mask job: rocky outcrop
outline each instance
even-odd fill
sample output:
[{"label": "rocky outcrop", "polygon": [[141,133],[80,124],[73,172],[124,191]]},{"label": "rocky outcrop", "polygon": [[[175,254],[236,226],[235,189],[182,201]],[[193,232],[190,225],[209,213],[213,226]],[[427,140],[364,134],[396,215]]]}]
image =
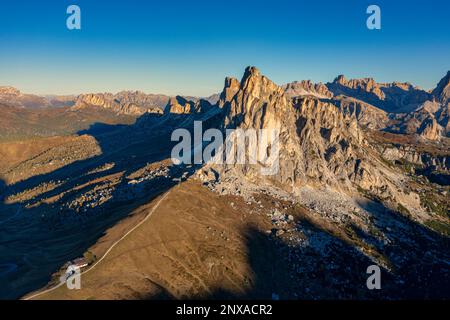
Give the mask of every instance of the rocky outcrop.
[{"label": "rocky outcrop", "polygon": [[160,108],[162,111],[169,101],[170,97],[166,95],[154,94],[147,94],[140,91],[121,91],[114,95],[115,99],[124,104],[131,103],[145,109],[155,109]]},{"label": "rocky outcrop", "polygon": [[423,122],[419,131],[421,137],[428,140],[435,141],[440,140],[441,138],[442,133],[443,129],[442,128],[434,118],[432,118],[427,121]]},{"label": "rocky outcrop", "polygon": [[9,86],[0,86],[0,95],[13,95],[18,96],[22,93],[19,90],[13,87]]},{"label": "rocky outcrop", "polygon": [[220,93],[217,93],[213,94],[209,96],[204,98],[204,100],[208,101],[211,105],[216,105],[220,98]]},{"label": "rocky outcrop", "polygon": [[51,107],[50,103],[45,97],[41,97],[36,95],[28,94],[24,94],[16,88],[12,87],[0,87],[0,103],[10,106],[14,107],[23,108],[42,108]]},{"label": "rocky outcrop", "polygon": [[217,103],[220,108],[223,108],[225,104],[226,104],[233,99],[233,98],[240,89],[240,82],[236,79],[231,77],[227,77],[225,80],[224,88],[221,94],[220,95],[218,103]]},{"label": "rocky outcrop", "polygon": [[392,132],[406,134],[416,134],[425,140],[436,141],[450,134],[450,124],[449,120],[450,108],[450,71],[442,78],[436,87],[431,93],[405,82],[377,83],[373,78],[349,79],[342,75],[337,76],[334,81],[325,85],[320,83],[316,84],[308,80],[292,82],[283,86],[286,95],[291,98],[296,97],[309,96],[331,102],[337,106],[345,113],[355,116],[361,126],[376,130],[385,130]]},{"label": "rocky outcrop", "polygon": [[435,100],[439,101],[441,105],[434,114],[436,119],[439,124],[443,129],[442,131],[444,135],[449,136],[450,134],[450,120],[449,122],[450,116],[450,71],[448,71],[445,77],[443,77],[432,92]]},{"label": "rocky outcrop", "polygon": [[432,95],[439,101],[444,105],[450,103],[450,71],[448,71],[446,75],[440,81],[434,90],[432,91]]},{"label": "rocky outcrop", "polygon": [[302,96],[309,95],[314,96],[318,98],[333,98],[333,93],[329,91],[325,84],[320,83],[316,84],[308,80],[303,80],[301,81],[297,81],[289,83],[283,86],[283,88],[287,96],[292,97]]},{"label": "rocky outcrop", "polygon": [[443,127],[443,131],[448,138],[450,134],[450,103],[447,103],[447,105],[442,105],[442,107],[437,111],[436,116],[437,120],[442,127]]},{"label": "rocky outcrop", "polygon": [[190,114],[193,109],[193,102],[189,101],[184,98],[180,96],[175,97],[171,98],[170,99],[165,109],[165,113],[184,114]]},{"label": "rocky outcrop", "polygon": [[[365,93],[371,93],[379,99],[384,100],[386,96],[377,83],[372,78],[354,79],[347,80],[344,75],[340,75],[336,77],[332,84],[328,85],[338,92],[336,94],[342,94],[346,92],[345,88],[358,91],[357,92]],[[339,92],[340,89],[343,92]]]},{"label": "rocky outcrop", "polygon": [[[377,156],[371,152],[354,112],[345,112],[331,102],[307,96],[291,99],[285,94],[285,90],[275,84],[253,67],[248,67],[240,83],[237,79],[227,78],[219,103],[224,113],[224,128],[255,129],[279,129],[279,171],[273,176],[264,176],[259,173],[263,164],[251,165],[210,165],[214,170],[224,177],[234,176],[261,185],[271,184],[279,186],[285,190],[295,193],[298,188],[305,185],[327,185],[342,190],[350,190],[356,187],[388,194],[394,189],[393,184],[382,171],[386,169],[377,162]],[[265,163],[264,166],[269,166],[273,163]]]},{"label": "rocky outcrop", "polygon": [[390,146],[386,147],[380,146],[380,153],[385,160],[392,161],[397,161],[410,163],[421,167],[428,168],[432,167],[436,170],[443,171],[450,171],[450,154],[433,154],[429,152],[421,152],[417,150],[412,146]]},{"label": "rocky outcrop", "polygon": [[416,134],[427,140],[433,141],[437,141],[446,136],[450,133],[449,114],[449,105],[445,106],[435,100],[433,101],[427,101],[418,107],[414,112],[402,114],[394,114],[390,115],[391,121],[386,128],[387,131],[405,134]]},{"label": "rocky outcrop", "polygon": [[211,109],[212,105],[206,100],[201,99],[197,101],[187,100],[185,97],[177,96],[170,99],[165,109],[164,113],[169,114],[189,114],[205,112]]},{"label": "rocky outcrop", "polygon": [[343,95],[352,97],[361,100],[385,111],[390,112],[411,112],[424,102],[431,99],[431,94],[408,83],[392,82],[394,83],[377,83],[373,78],[353,79],[348,80],[342,74],[332,82],[326,85],[329,90],[335,95]]},{"label": "rocky outcrop", "polygon": [[288,97],[296,97],[309,96],[331,102],[340,108],[342,112],[354,116],[358,121],[359,125],[374,130],[386,130],[392,132],[407,134],[418,134],[423,140],[438,141],[443,136],[447,136],[450,132],[449,112],[450,108],[448,101],[450,94],[450,73],[442,79],[431,94],[408,83],[395,82],[391,83],[377,83],[373,78],[353,79],[348,80],[342,75],[337,76],[334,81],[325,85],[320,83],[315,84],[308,80],[292,82],[283,86],[285,93]]}]

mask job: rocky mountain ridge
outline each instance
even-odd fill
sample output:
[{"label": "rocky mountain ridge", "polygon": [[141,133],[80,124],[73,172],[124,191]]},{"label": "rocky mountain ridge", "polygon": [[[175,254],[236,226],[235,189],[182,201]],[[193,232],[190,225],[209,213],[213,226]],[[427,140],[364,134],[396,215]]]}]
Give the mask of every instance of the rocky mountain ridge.
[{"label": "rocky mountain ridge", "polygon": [[187,114],[205,112],[212,108],[212,104],[208,101],[203,99],[189,100],[181,96],[177,96],[169,99],[169,100],[164,110],[164,113],[169,114]]},{"label": "rocky mountain ridge", "polygon": [[[17,298],[48,283],[57,284],[69,261],[82,255],[92,265],[140,220],[161,203],[150,219],[134,232],[90,273],[83,289],[63,292],[65,285],[44,298],[80,297],[85,298],[149,298],[151,290],[146,284],[153,283],[176,298],[207,297],[232,275],[230,293],[240,289],[245,282],[258,298],[270,298],[274,292],[288,299],[350,298],[369,298],[379,293],[383,298],[448,297],[448,260],[448,191],[449,140],[442,135],[438,141],[422,138],[411,125],[411,133],[388,133],[385,126],[402,124],[401,113],[396,116],[359,99],[343,95],[323,98],[317,95],[320,88],[304,82],[304,87],[316,90],[314,94],[292,96],[254,67],[248,67],[241,79],[227,78],[217,104],[203,102],[195,98],[177,97],[167,100],[164,114],[147,112],[139,116],[118,115],[127,102],[138,105],[147,99],[140,94],[124,92],[116,95],[91,95],[80,109],[70,108],[47,109],[35,123],[51,129],[49,123],[60,122],[63,129],[78,122],[89,127],[68,136],[49,137],[0,144],[0,209],[5,247],[1,247],[1,256],[19,267],[17,277],[7,274],[8,286],[0,288],[0,296]],[[171,159],[173,129],[192,130],[195,120],[202,121],[203,129],[278,129],[279,157],[254,163],[175,165]],[[367,265],[378,264],[387,278],[381,291],[365,289]],[[417,122],[424,121],[429,113],[439,122],[441,102],[432,100],[416,111]],[[0,106],[1,111],[23,116],[31,110]],[[256,229],[256,236],[245,241],[251,222]],[[270,156],[274,145],[264,145],[263,151]],[[115,125],[118,118],[128,119],[126,123]],[[9,129],[24,120],[19,116]],[[95,111],[99,117],[85,121]],[[29,117],[35,119],[37,113],[34,109]],[[262,256],[269,250],[277,255]],[[259,257],[249,268],[244,266]],[[125,263],[117,264],[116,256]],[[255,279],[264,285],[261,289]]]},{"label": "rocky mountain ridge", "polygon": [[49,96],[47,97],[30,94],[25,94],[16,88],[9,86],[0,86],[0,103],[10,106],[20,108],[30,108],[35,109],[56,107],[60,107],[69,106],[73,105],[74,96]]},{"label": "rocky mountain ridge", "polygon": [[[410,190],[408,184],[410,179],[403,173],[387,164],[375,145],[371,144],[361,123],[361,109],[354,108],[356,103],[341,99],[338,107],[333,100],[307,96],[291,98],[285,93],[285,88],[279,86],[264,76],[254,67],[247,68],[241,81],[233,78],[227,78],[218,105],[223,111],[223,127],[237,129],[280,129],[279,172],[271,176],[260,175],[262,164],[250,165],[221,165],[209,164],[205,171],[212,170],[217,173],[208,176],[214,180],[231,181],[235,182],[224,184],[225,188],[248,184],[256,186],[274,187],[295,195],[305,184],[320,188],[327,187],[349,194],[354,194],[362,190],[367,194],[385,201],[387,205],[395,209],[399,206],[406,208],[417,219],[422,221],[429,218],[421,206],[419,196]],[[366,108],[382,118],[387,115],[381,110]]]},{"label": "rocky mountain ridge", "polygon": [[428,92],[406,82],[378,83],[372,78],[354,79],[347,79],[341,74],[332,82],[315,84],[310,81],[303,81],[290,83],[282,86],[289,97],[304,96],[310,95],[322,99],[331,99],[334,104],[356,113],[360,124],[373,128],[399,133],[416,134],[426,140],[436,141],[450,134],[449,116],[450,78],[450,71],[439,82],[434,90]]}]

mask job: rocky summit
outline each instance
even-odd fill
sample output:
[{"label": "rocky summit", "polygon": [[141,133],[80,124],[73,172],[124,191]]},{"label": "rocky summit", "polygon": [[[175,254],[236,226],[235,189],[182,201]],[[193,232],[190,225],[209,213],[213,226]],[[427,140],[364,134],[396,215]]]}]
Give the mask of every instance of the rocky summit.
[{"label": "rocky summit", "polygon": [[[248,67],[240,83],[235,79],[227,79],[218,105],[222,108],[224,117],[223,124],[224,128],[248,128],[265,129],[280,128],[279,174],[271,176],[260,175],[258,165],[211,165],[212,169],[220,174],[222,180],[234,179],[257,186],[276,186],[291,194],[296,194],[305,185],[319,187],[327,186],[351,194],[361,190],[375,197],[383,199],[394,209],[399,205],[414,213],[419,221],[428,217],[421,207],[419,195],[409,189],[409,177],[395,169],[385,161],[375,146],[370,143],[370,131],[362,117],[356,101],[352,112],[343,100],[334,101],[327,98],[323,99],[310,95],[290,98],[283,87],[278,86],[259,72],[255,67]],[[422,135],[427,139],[435,140],[436,121],[424,127]],[[381,111],[366,105],[366,112],[373,112],[373,121],[377,116],[388,117]],[[359,103],[360,108],[364,105]]]}]

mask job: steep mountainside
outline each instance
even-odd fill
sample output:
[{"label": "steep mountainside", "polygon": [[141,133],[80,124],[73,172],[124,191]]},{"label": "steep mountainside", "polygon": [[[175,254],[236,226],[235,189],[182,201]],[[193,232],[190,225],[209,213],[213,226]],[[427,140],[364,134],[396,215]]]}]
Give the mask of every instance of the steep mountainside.
[{"label": "steep mountainside", "polygon": [[10,106],[22,108],[42,108],[57,107],[70,106],[74,104],[75,96],[48,96],[46,97],[29,94],[25,94],[21,92],[17,89],[12,87],[0,87],[0,103]]},{"label": "steep mountainside", "polygon": [[[264,76],[255,68],[248,68],[241,82],[234,79],[227,79],[219,104],[225,112],[224,127],[232,128],[278,129],[280,138],[279,172],[272,176],[260,175],[261,165],[212,165],[215,171],[240,180],[242,178],[256,185],[272,184],[292,193],[298,192],[299,187],[310,184],[317,186],[330,186],[337,189],[349,192],[353,190],[362,189],[380,198],[391,199],[392,205],[400,203],[412,211],[417,211],[417,216],[421,217],[422,213],[417,194],[402,191],[407,185],[407,179],[384,164],[380,157],[368,143],[358,121],[356,112],[350,112],[345,108],[335,106],[332,102],[322,100],[312,97],[301,97],[290,100],[281,88]],[[273,165],[269,163],[265,166]]]}]

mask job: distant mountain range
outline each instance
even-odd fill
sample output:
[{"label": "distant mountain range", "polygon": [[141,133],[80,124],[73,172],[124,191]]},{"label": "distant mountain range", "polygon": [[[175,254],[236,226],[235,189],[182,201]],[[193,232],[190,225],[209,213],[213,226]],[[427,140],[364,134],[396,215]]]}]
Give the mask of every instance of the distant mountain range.
[{"label": "distant mountain range", "polygon": [[[48,108],[67,107],[83,108],[89,106],[100,107],[118,113],[116,114],[139,115],[146,112],[159,112],[164,110],[171,97],[166,95],[158,94],[146,94],[140,91],[122,91],[115,94],[109,93],[92,93],[77,95],[52,95],[42,96],[22,93],[19,89],[7,86],[0,86],[0,104],[21,108],[38,109]],[[204,99],[214,104],[218,99],[218,95],[216,94]],[[186,97],[187,99],[195,101],[201,99],[195,97]]]},{"label": "distant mountain range", "polygon": [[[315,84],[308,80],[297,81],[281,86],[288,97],[314,96],[323,100],[329,100],[347,112],[355,114],[360,124],[376,129],[396,133],[417,134],[428,140],[438,140],[443,136],[450,135],[450,126],[449,119],[450,71],[439,82],[434,90],[426,91],[410,84],[397,82],[387,83],[377,83],[373,78],[354,79],[347,80],[343,75],[339,75],[334,81],[325,84],[319,83]],[[0,87],[0,103],[11,107],[31,109],[58,108],[69,108],[73,110],[84,110],[91,107],[97,107],[118,115],[133,116],[139,116],[145,113],[162,113],[166,112],[181,113],[198,112],[201,108],[208,108],[219,100],[219,94],[214,94],[207,98],[187,97],[171,97],[166,95],[148,94],[138,91],[122,91],[116,94],[106,93],[98,93],[84,94],[77,96],[40,96],[29,94],[24,94],[12,87]]]},{"label": "distant mountain range", "polygon": [[[165,95],[148,94],[138,91],[122,91],[116,94],[107,93],[83,94],[76,96],[41,96],[30,94],[25,94],[13,87],[0,87],[0,111],[2,115],[0,122],[0,141],[66,134],[72,134],[87,128],[94,123],[119,124],[130,124],[138,117],[146,113],[162,114],[167,107],[176,99]],[[186,97],[191,101],[210,101],[215,104],[218,95],[213,95],[205,100],[194,97]],[[177,99],[186,99],[181,97]]]}]

